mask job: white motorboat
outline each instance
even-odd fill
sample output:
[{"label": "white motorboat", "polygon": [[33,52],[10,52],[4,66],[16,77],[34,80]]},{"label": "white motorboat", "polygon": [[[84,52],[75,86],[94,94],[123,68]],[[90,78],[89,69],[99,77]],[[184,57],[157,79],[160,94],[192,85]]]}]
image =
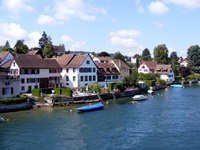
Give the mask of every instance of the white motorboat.
[{"label": "white motorboat", "polygon": [[140,101],[147,100],[149,98],[147,96],[141,95],[136,95],[131,98],[135,101]]},{"label": "white motorboat", "polygon": [[4,122],[5,121],[4,118],[0,117],[0,122]]},{"label": "white motorboat", "polygon": [[150,89],[151,90],[146,91],[150,94],[153,95],[154,93],[154,91]]}]

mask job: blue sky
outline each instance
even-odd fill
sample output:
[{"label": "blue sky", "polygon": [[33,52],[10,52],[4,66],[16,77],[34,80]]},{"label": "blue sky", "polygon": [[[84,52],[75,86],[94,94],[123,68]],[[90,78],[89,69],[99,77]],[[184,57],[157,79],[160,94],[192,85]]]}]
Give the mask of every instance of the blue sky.
[{"label": "blue sky", "polygon": [[200,14],[200,0],[115,0],[0,0],[0,45],[4,45],[7,39],[13,47],[18,39],[24,39],[29,48],[38,46],[38,41],[44,31],[51,37],[54,45],[64,44],[66,50],[77,51],[82,50],[84,51],[97,52],[105,51],[109,53],[121,52],[123,55],[132,56],[136,54],[142,54],[143,48],[148,48],[153,58],[153,48],[160,44],[166,44],[169,50],[169,56],[172,51],[176,51],[178,56],[187,57],[187,49],[192,45],[199,45],[200,26],[200,22],[199,18]]}]

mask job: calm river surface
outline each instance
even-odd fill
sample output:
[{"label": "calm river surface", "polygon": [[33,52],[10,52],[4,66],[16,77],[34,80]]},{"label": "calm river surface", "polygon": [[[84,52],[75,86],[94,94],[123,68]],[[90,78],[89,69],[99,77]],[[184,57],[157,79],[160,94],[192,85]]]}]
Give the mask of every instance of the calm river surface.
[{"label": "calm river surface", "polygon": [[[44,108],[25,111],[0,114],[0,116],[10,120],[8,122],[0,124],[0,149],[3,150],[81,150],[130,150],[134,149],[149,150],[178,150],[176,149],[195,150],[200,149],[200,85],[187,86],[184,88],[169,88],[157,92],[153,97],[148,94],[149,98],[147,101],[139,102],[135,104],[130,103],[131,99],[130,97],[121,99],[113,100],[102,110],[84,113],[77,113],[75,107],[49,108]],[[71,108],[73,112],[69,112]]]}]

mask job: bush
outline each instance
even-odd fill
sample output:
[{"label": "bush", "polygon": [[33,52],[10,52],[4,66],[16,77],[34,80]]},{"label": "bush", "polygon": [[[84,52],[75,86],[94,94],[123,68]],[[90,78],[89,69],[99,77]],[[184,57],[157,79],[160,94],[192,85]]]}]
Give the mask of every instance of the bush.
[{"label": "bush", "polygon": [[0,104],[6,104],[4,105],[13,104],[17,104],[25,102],[27,102],[26,96],[25,99],[23,96],[19,98],[7,98],[0,100]]},{"label": "bush", "polygon": [[72,89],[65,88],[61,88],[61,95],[70,96],[72,96]]},{"label": "bush", "polygon": [[61,95],[61,89],[59,88],[54,88],[54,92],[56,93],[53,94]]},{"label": "bush", "polygon": [[38,97],[40,97],[40,89],[33,89],[32,91],[32,95]]}]

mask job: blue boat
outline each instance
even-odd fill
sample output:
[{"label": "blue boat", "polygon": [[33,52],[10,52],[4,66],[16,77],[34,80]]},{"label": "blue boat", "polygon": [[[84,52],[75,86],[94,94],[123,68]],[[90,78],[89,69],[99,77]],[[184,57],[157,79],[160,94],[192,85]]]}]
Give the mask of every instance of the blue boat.
[{"label": "blue boat", "polygon": [[97,104],[93,104],[87,105],[77,108],[78,111],[83,112],[92,111],[96,110],[103,109],[104,105],[101,103],[95,103]]},{"label": "blue boat", "polygon": [[170,84],[171,87],[176,87],[183,88],[183,85],[181,84]]}]

